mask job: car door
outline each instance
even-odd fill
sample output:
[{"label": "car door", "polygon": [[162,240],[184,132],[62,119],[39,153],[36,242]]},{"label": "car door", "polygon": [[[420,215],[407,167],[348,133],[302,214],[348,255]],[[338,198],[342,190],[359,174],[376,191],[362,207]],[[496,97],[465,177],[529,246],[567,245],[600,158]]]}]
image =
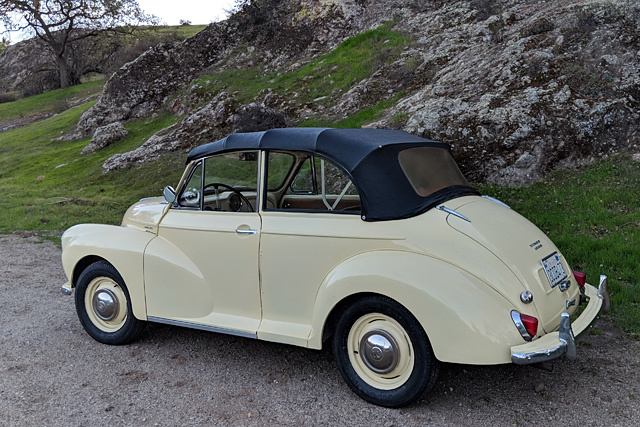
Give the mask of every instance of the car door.
[{"label": "car door", "polygon": [[261,317],[260,289],[258,263],[261,219],[257,209],[259,152],[234,152],[203,159],[194,164],[178,195],[175,205],[168,211],[159,224],[157,238],[151,241],[145,252],[144,265],[145,289],[148,317],[153,321],[227,332],[242,335],[255,336]]},{"label": "car door", "polygon": [[280,171],[289,169],[281,166],[291,154],[267,152],[266,189],[262,213],[263,227],[261,237],[261,277],[263,318],[257,335],[262,339],[305,346],[311,333],[312,316],[318,291],[324,279],[339,264],[353,256],[372,250],[393,247],[392,238],[380,224],[363,222],[361,218],[360,197],[349,177],[339,168],[327,160],[306,156],[302,153],[295,153],[297,166],[293,173],[296,177],[283,182],[286,189],[277,183],[282,182]]}]

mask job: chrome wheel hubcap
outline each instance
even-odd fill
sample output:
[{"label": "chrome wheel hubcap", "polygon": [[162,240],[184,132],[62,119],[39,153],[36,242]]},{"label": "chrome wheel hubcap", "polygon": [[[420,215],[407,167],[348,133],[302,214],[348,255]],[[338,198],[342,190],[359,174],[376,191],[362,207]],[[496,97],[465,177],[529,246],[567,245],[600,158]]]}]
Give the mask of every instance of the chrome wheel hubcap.
[{"label": "chrome wheel hubcap", "polygon": [[385,374],[394,370],[398,364],[400,357],[399,347],[393,337],[385,331],[377,329],[368,332],[362,337],[359,354],[366,366],[373,371],[379,374]]},{"label": "chrome wheel hubcap", "polygon": [[118,300],[114,293],[108,289],[101,289],[94,294],[92,304],[94,311],[99,318],[105,321],[109,321],[115,318],[118,312]]},{"label": "chrome wheel hubcap", "polygon": [[347,349],[350,363],[356,374],[367,384],[377,389],[384,390],[394,390],[406,383],[412,374],[415,361],[413,346],[407,333],[397,320],[385,314],[372,312],[363,315],[353,323],[347,337]]}]

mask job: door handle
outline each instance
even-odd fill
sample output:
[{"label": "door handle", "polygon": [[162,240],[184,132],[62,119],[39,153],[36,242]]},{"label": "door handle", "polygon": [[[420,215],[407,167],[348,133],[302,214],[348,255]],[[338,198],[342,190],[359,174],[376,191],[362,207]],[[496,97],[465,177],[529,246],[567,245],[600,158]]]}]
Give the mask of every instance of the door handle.
[{"label": "door handle", "polygon": [[255,229],[236,229],[236,233],[238,234],[247,235],[255,235],[257,234],[257,230]]}]

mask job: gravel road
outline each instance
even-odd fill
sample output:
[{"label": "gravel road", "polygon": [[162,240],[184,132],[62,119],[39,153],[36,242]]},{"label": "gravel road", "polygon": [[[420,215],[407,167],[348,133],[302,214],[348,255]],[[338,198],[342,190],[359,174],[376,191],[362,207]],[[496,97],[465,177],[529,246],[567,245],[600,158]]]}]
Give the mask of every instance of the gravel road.
[{"label": "gravel road", "polygon": [[509,365],[484,367],[443,364],[440,376],[433,390],[412,406],[397,410],[376,407],[361,400],[343,382],[333,361],[330,349],[319,351],[161,325],[148,324],[141,340],[128,346],[107,346],[92,340],[83,330],[76,316],[72,297],[61,294],[58,289],[65,280],[60,263],[60,249],[49,242],[39,243],[37,238],[12,235],[0,238],[0,426],[45,425],[97,426],[254,425],[360,425],[373,426],[438,425],[516,426],[549,425],[580,426],[627,426],[640,424],[640,343],[619,332],[607,318],[601,319],[595,331],[579,344],[577,361],[558,360],[544,369]]}]

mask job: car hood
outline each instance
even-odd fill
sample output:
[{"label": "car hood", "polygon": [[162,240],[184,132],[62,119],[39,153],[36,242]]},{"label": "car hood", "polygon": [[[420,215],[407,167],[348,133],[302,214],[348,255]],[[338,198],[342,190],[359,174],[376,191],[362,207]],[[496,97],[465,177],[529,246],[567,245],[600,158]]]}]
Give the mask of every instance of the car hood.
[{"label": "car hood", "polygon": [[[518,213],[496,202],[480,197],[466,197],[446,203],[447,206],[470,220],[470,222],[452,214],[448,215],[447,222],[452,228],[474,240],[496,256],[510,269],[521,283],[523,288],[533,293],[533,303],[538,312],[540,322],[545,331],[550,332],[559,326],[561,312],[567,311],[566,302],[577,298],[578,288],[568,263],[554,244],[540,229]],[[561,292],[557,286],[552,288],[542,265],[542,260],[554,253],[558,254],[572,284],[568,291]]]},{"label": "car hood", "polygon": [[123,218],[121,226],[139,229],[148,232],[157,233],[157,227],[166,210],[170,205],[165,201],[163,197],[155,197],[151,198],[145,198],[134,204],[128,209]]}]

